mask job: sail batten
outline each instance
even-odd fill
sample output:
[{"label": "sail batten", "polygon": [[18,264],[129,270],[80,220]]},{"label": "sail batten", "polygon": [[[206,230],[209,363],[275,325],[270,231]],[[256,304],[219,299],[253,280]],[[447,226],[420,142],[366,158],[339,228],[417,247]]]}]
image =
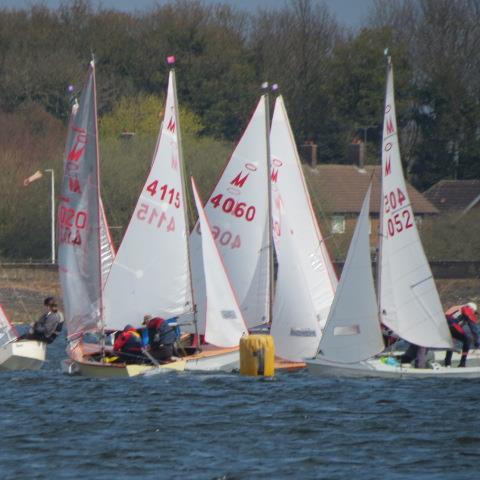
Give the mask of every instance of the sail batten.
[{"label": "sail batten", "polygon": [[390,61],[387,68],[387,78],[382,149],[382,183],[380,253],[379,269],[380,273],[379,289],[380,313],[382,322],[407,341],[424,347],[449,348],[452,342],[436,287],[420,239],[404,178],[400,156],[394,96],[393,70]]}]

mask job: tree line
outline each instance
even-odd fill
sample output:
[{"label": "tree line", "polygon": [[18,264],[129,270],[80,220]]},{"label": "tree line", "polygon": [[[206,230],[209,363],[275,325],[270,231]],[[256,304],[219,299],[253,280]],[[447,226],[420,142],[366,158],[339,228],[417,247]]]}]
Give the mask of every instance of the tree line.
[{"label": "tree line", "polygon": [[[321,0],[288,0],[279,8],[248,13],[220,3],[211,6],[195,0],[178,0],[143,11],[128,13],[97,7],[87,0],[73,0],[53,10],[37,4],[23,10],[0,9],[0,127],[0,160],[8,173],[1,179],[0,234],[2,255],[27,256],[27,231],[30,236],[36,218],[48,218],[48,204],[35,202],[37,185],[26,193],[15,188],[20,178],[31,173],[32,168],[48,167],[54,157],[60,166],[71,99],[70,84],[79,93],[92,52],[96,60],[105,199],[114,223],[125,224],[138,192],[134,181],[142,182],[154,147],[158,116],[167,79],[166,55],[177,56],[177,77],[182,114],[187,126],[186,156],[194,173],[205,178],[204,195],[209,191],[218,165],[225,161],[233,142],[237,141],[256,103],[262,81],[280,84],[298,143],[316,142],[319,163],[346,163],[348,146],[356,137],[367,142],[367,163],[378,163],[382,128],[385,79],[385,47],[393,57],[398,119],[403,160],[410,181],[422,191],[442,178],[480,178],[480,21],[480,0],[375,0],[362,27],[353,31],[341,25]],[[28,200],[38,208],[21,226],[15,206]],[[40,231],[34,248],[48,251],[48,241]],[[137,134],[127,146],[118,136],[126,131]]]}]

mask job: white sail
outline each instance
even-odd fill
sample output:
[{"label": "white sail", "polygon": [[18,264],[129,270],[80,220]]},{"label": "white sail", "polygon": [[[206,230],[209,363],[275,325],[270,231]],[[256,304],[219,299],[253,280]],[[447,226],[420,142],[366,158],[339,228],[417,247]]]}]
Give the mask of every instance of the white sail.
[{"label": "white sail", "polygon": [[184,189],[181,156],[179,146],[180,136],[174,71],[170,72],[164,119],[157,147],[151,169],[113,264],[105,286],[105,323],[108,328],[117,329],[123,328],[127,324],[140,325],[145,314],[150,314],[168,318],[180,315],[193,310],[188,255]]},{"label": "white sail", "polygon": [[115,251],[108,224],[106,217],[104,208],[102,200],[100,198],[100,243],[101,261],[101,265],[102,287],[104,287],[114,259],[115,255]]},{"label": "white sail", "polygon": [[394,98],[393,72],[391,62],[388,63],[382,153],[382,215],[380,255],[380,305],[381,321],[406,340],[417,345],[426,347],[449,348],[452,342],[433,277],[420,240],[412,208],[405,185],[400,156]]},{"label": "white sail", "polygon": [[207,343],[221,347],[229,347],[238,346],[240,339],[248,330],[239,307],[223,264],[202,205],[195,183],[192,177],[192,187],[199,218],[202,246],[206,291],[207,297],[206,316],[205,339]]},{"label": "white sail", "polygon": [[4,310],[2,305],[0,303],[0,346],[4,345],[7,343],[12,341],[18,337],[18,334],[14,326],[10,322]]},{"label": "white sail", "polygon": [[[268,318],[269,299],[268,288],[269,283],[268,220],[268,196],[267,191],[268,171],[266,155],[265,101],[262,97],[241,139],[214,190],[205,206],[205,212],[209,220],[215,240],[248,327],[252,327],[266,322]],[[206,299],[202,255],[198,221],[190,236],[193,286],[198,315],[197,314],[199,332],[203,332],[205,328]]]},{"label": "white sail", "polygon": [[68,131],[60,200],[58,210],[58,237],[59,245],[58,256],[60,283],[62,287],[66,326],[70,335],[88,330],[95,330],[101,327],[102,297],[102,283],[100,251],[100,219],[99,164],[96,103],[95,65],[91,62],[86,82],[79,101],[72,110]]},{"label": "white sail", "polygon": [[271,171],[273,232],[279,267],[271,333],[275,337],[276,353],[279,357],[297,361],[315,354],[323,327],[326,323],[337,285],[337,278],[313,211],[295,142],[282,97],[276,99],[270,135],[272,173]]},{"label": "white sail", "polygon": [[384,347],[378,316],[378,310],[371,264],[369,234],[369,217],[371,184],[366,194],[353,236],[331,310],[319,347],[318,356],[331,361],[342,363],[354,363],[365,360],[382,351]]}]

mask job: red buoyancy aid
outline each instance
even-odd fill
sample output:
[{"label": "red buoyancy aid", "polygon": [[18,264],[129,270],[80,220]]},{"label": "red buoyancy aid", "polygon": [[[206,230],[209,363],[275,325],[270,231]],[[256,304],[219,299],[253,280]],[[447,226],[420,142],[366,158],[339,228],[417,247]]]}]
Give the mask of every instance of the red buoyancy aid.
[{"label": "red buoyancy aid", "polygon": [[133,328],[123,332],[116,339],[113,347],[114,351],[131,352],[136,353],[141,351],[143,345],[141,335]]},{"label": "red buoyancy aid", "polygon": [[467,305],[459,305],[449,308],[446,312],[446,316],[448,324],[460,333],[465,334],[462,324],[467,320],[471,321],[472,323],[477,324],[478,320],[476,315],[473,309]]}]

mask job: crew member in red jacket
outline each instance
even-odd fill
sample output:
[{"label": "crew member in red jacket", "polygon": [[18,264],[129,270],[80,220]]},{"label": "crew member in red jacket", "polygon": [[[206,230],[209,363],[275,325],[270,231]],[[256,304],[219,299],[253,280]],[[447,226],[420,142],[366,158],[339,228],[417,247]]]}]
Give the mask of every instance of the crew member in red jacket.
[{"label": "crew member in red jacket", "polygon": [[114,342],[113,349],[116,354],[119,354],[120,359],[128,363],[139,363],[140,358],[142,355],[142,349],[143,345],[141,336],[135,328],[130,325],[127,325]]},{"label": "crew member in red jacket", "polygon": [[[470,347],[472,337],[474,342],[475,348],[478,348],[480,344],[480,334],[478,326],[477,305],[472,302],[466,303],[468,304],[451,307],[446,313],[446,318],[452,337],[462,342],[462,353],[459,367],[465,367],[468,354]],[[445,359],[445,366],[451,366],[451,362],[453,351],[448,349]],[[468,327],[470,334],[466,332],[465,327]]]}]

